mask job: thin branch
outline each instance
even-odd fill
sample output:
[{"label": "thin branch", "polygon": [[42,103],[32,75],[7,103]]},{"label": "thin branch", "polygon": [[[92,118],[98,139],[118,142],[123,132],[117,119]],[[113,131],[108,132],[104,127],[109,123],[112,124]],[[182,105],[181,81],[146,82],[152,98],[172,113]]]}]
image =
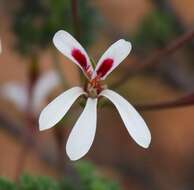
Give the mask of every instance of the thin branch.
[{"label": "thin branch", "polygon": [[[32,108],[32,96],[35,84],[39,75],[38,60],[37,55],[33,55],[31,59],[31,61],[29,69],[29,74],[28,95],[27,93],[28,98],[28,102],[26,108],[26,110],[24,114],[24,118],[25,128],[24,127],[23,132],[22,139],[23,137],[25,142],[25,138],[35,138],[35,129],[33,123],[33,116],[31,108]],[[28,153],[31,147],[30,147],[28,143],[26,143],[22,146],[21,151],[17,160],[17,166],[15,176],[17,183],[23,170]]]},{"label": "thin branch", "polygon": [[[80,18],[78,12],[78,1],[76,0],[71,0],[71,8],[73,23],[72,22],[74,31],[75,38],[79,41],[80,41],[81,37],[80,21]],[[79,70],[80,82],[82,79],[82,72],[79,68]]]},{"label": "thin branch", "polygon": [[69,86],[69,85],[65,77],[62,69],[60,63],[58,56],[54,50],[52,49],[53,60],[53,64],[58,74],[59,74],[60,80],[61,83],[64,88],[68,88]]},{"label": "thin branch", "polygon": [[[65,164],[64,149],[65,151],[64,144],[64,128],[60,127],[56,127],[54,130],[54,136],[57,144],[58,152],[58,157],[57,155],[58,163],[58,167],[60,168],[64,168],[64,167],[66,163]],[[64,170],[63,170],[61,174],[63,175],[64,174]]]},{"label": "thin branch", "polygon": [[163,102],[154,104],[139,104],[135,105],[136,109],[137,109],[141,111],[152,111],[164,109],[168,109],[184,107],[189,106],[193,106],[194,104],[194,93],[190,93],[192,94],[189,94],[183,97],[176,100],[172,101]]},{"label": "thin branch", "polygon": [[77,40],[80,40],[80,19],[78,13],[78,4],[77,0],[71,0],[72,15],[73,23],[72,22],[74,30],[74,34]]},{"label": "thin branch", "polygon": [[176,51],[184,45],[194,37],[194,29],[192,29],[192,30],[185,33],[181,36],[170,43],[163,49],[159,50],[156,50],[155,53],[151,53],[151,55],[143,62],[132,66],[133,69],[132,69],[125,73],[127,74],[123,74],[122,78],[115,83],[111,85],[111,89],[112,87],[113,89],[122,85],[132,76],[155,64],[156,64],[160,61],[159,60],[168,55],[175,52]]}]

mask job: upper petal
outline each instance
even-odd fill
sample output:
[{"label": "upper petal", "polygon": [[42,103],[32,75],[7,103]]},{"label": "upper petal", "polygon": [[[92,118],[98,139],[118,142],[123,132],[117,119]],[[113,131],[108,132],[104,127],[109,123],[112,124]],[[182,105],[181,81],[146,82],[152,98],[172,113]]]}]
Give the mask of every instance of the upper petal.
[{"label": "upper petal", "polygon": [[33,91],[32,102],[33,109],[34,111],[38,111],[45,101],[47,96],[51,93],[52,90],[60,84],[60,78],[57,72],[53,71],[50,71],[45,74],[42,75],[38,80],[35,86]]},{"label": "upper petal", "polygon": [[136,141],[136,143],[145,148],[149,148],[148,147],[151,141],[151,135],[149,130],[146,124],[143,119],[140,115],[131,104],[118,94],[115,92],[111,90],[105,89],[107,90],[102,91],[100,95],[107,97],[115,106],[117,109],[127,129],[132,138]]},{"label": "upper petal", "polygon": [[76,39],[67,32],[62,30],[60,30],[54,35],[53,42],[57,49],[71,60],[79,66],[87,77],[90,78],[91,74],[93,73],[93,69],[88,56],[85,50],[84,49]]},{"label": "upper petal", "polygon": [[6,84],[2,86],[1,85],[0,92],[1,96],[6,99],[12,101],[21,111],[25,111],[26,110],[28,98],[27,93],[27,87],[25,85],[14,83],[10,83]]},{"label": "upper petal", "polygon": [[96,75],[99,76],[103,81],[107,76],[107,75],[111,73],[128,55],[130,52],[132,47],[130,42],[123,40],[125,39],[120,39],[109,47],[108,49],[102,56],[98,62],[96,68],[95,67],[95,72],[93,76],[93,79]]},{"label": "upper petal", "polygon": [[71,160],[77,160],[84,156],[89,150],[93,142],[95,136],[96,128],[97,108],[97,99],[88,98],[86,105],[83,112],[82,113],[77,121],[70,134],[68,139],[66,147],[66,151],[68,155]]},{"label": "upper petal", "polygon": [[64,92],[53,100],[53,101],[46,106],[41,113],[39,119],[39,130],[43,130],[48,129],[52,127],[59,122],[70,108],[71,106],[77,98],[81,95],[85,93],[82,88],[78,87],[74,87]]}]

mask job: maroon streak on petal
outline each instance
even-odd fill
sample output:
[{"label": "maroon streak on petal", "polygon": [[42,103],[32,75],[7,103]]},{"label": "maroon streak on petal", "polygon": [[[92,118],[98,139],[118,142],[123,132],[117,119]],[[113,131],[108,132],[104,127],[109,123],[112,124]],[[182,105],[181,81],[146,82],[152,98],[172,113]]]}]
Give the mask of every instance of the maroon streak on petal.
[{"label": "maroon streak on petal", "polygon": [[74,58],[86,72],[88,68],[87,60],[84,54],[82,54],[82,52],[78,49],[73,49],[71,53]]},{"label": "maroon streak on petal", "polygon": [[108,58],[104,60],[100,66],[97,71],[97,75],[100,77],[104,77],[111,68],[113,65],[113,59],[109,58]]}]

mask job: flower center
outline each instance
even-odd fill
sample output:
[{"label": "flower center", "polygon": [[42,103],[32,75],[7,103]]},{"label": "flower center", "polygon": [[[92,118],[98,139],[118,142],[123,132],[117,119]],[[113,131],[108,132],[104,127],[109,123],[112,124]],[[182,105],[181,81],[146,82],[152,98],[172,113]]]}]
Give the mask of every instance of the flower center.
[{"label": "flower center", "polygon": [[93,98],[97,98],[101,91],[107,88],[107,86],[103,84],[102,85],[102,81],[100,81],[99,77],[97,77],[93,79],[87,83],[85,87],[85,91],[86,91],[89,97]]}]

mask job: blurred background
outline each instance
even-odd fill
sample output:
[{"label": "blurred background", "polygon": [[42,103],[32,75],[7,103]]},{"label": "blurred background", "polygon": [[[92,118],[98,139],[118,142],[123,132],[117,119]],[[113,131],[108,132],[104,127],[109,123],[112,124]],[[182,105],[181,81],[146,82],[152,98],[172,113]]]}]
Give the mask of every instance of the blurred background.
[{"label": "blurred background", "polygon": [[[177,0],[138,0],[134,1],[124,0],[92,0],[41,0],[0,0],[0,37],[2,45],[2,52],[0,56],[0,174],[4,179],[0,181],[0,189],[7,190],[14,186],[10,181],[19,181],[27,188],[26,183],[35,190],[41,184],[46,184],[45,189],[56,189],[56,181],[61,183],[61,179],[71,179],[60,189],[78,189],[99,190],[103,189],[162,190],[194,190],[194,116],[194,106],[184,106],[162,109],[148,109],[140,110],[151,131],[152,139],[150,148],[145,150],[135,144],[127,132],[116,110],[113,106],[98,107],[98,126],[94,143],[88,154],[79,162],[71,162],[67,157],[64,146],[68,137],[69,132],[83,109],[78,102],[74,105],[57,127],[43,132],[38,132],[38,117],[41,110],[50,101],[60,93],[72,86],[83,84],[83,78],[80,78],[78,68],[56,50],[53,45],[52,40],[54,33],[61,29],[66,30],[76,37],[96,61],[109,46],[118,39],[123,38],[132,42],[133,49],[130,55],[107,80],[108,85],[125,97],[128,101],[135,105],[156,104],[175,100],[194,92],[194,44],[193,35],[183,40],[184,44],[167,53],[165,48],[178,43],[182,36],[193,30],[194,20],[194,1],[190,0],[181,1]],[[133,73],[133,66],[139,66],[154,58],[155,54],[157,59],[150,66]],[[36,176],[47,176],[51,178],[36,180]],[[127,76],[121,83],[117,83],[123,76]],[[192,105],[193,96],[188,100]],[[28,176],[23,176],[25,172]]]}]

